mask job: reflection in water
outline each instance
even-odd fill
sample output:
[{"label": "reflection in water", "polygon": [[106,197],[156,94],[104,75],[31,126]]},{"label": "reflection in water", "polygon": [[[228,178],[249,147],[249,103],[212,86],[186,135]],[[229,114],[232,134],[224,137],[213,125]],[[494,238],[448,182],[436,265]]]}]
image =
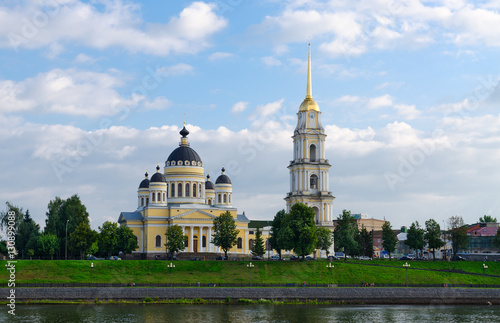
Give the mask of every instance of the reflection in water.
[{"label": "reflection in water", "polygon": [[500,306],[342,306],[252,305],[156,305],[149,304],[145,305],[29,305],[16,307],[16,317],[14,318],[5,311],[0,312],[0,322],[45,322],[49,323],[68,322],[181,322],[187,321],[192,322],[328,322],[429,322],[437,323],[442,322],[498,322],[500,317]]}]

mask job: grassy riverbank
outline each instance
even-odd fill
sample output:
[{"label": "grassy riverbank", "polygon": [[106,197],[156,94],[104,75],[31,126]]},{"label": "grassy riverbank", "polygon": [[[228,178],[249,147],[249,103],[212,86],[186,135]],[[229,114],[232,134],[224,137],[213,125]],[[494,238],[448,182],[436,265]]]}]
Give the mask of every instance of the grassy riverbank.
[{"label": "grassy riverbank", "polygon": [[[329,284],[329,273],[325,261],[294,262],[286,261],[255,261],[251,273],[247,266],[248,262],[240,261],[174,261],[175,267],[172,271],[172,282],[177,283],[187,283],[196,284],[199,280],[202,284],[213,283],[219,284],[223,283],[244,284],[252,280],[254,284],[281,284],[292,283],[299,284],[304,281],[310,284]],[[92,278],[93,283],[113,283],[126,284],[130,282],[141,283],[169,283],[171,276],[167,261],[103,261],[93,261]],[[90,283],[91,277],[90,261],[59,261],[19,260],[16,265],[16,283]],[[359,284],[363,281],[378,284],[404,284],[406,277],[402,261],[373,260],[368,262],[352,261],[341,261],[333,262],[334,267],[331,273],[332,284]],[[408,273],[408,284],[483,284],[483,276],[467,273],[483,274],[483,262],[419,262],[411,261]],[[500,276],[500,262],[487,262],[486,274]],[[486,284],[500,284],[500,277],[485,276],[484,280]],[[8,271],[2,270],[0,274],[0,282],[8,282]],[[1,261],[0,266],[4,268],[6,261]]]}]

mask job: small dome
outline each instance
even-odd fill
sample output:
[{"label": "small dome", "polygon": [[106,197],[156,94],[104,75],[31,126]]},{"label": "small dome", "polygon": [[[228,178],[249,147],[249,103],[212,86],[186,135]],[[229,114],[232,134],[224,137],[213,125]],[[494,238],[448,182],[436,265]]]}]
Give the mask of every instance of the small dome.
[{"label": "small dome", "polygon": [[189,132],[184,125],[183,129],[178,133],[180,133],[182,137],[188,137],[186,136],[190,133]]},{"label": "small dome", "polygon": [[222,171],[222,174],[217,178],[216,183],[217,184],[231,184],[231,182],[230,178],[226,175],[225,174],[225,168],[223,167],[221,171]]},{"label": "small dome", "polygon": [[146,171],[145,175],[145,179],[142,180],[139,186],[139,189],[144,188],[149,188],[149,184],[150,182],[148,178],[148,174]]},{"label": "small dome", "polygon": [[209,190],[213,190],[215,189],[214,185],[210,180],[210,175],[207,175],[207,179],[205,183],[205,189],[207,190],[211,189]]},{"label": "small dome", "polygon": [[151,179],[150,183],[157,182],[162,182],[166,183],[166,179],[165,179],[164,175],[159,172],[160,168],[158,164],[156,168],[157,172],[151,177]]}]

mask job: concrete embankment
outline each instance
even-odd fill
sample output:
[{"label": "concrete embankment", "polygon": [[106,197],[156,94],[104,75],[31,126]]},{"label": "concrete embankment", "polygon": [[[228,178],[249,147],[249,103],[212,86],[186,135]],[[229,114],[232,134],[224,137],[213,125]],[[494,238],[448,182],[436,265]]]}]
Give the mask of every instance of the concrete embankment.
[{"label": "concrete embankment", "polygon": [[[199,298],[209,300],[223,300],[230,298],[234,301],[238,299],[250,299],[254,300],[263,299],[282,301],[287,300],[297,300],[301,301],[310,300],[326,301],[342,303],[387,304],[489,304],[500,305],[500,289],[454,288],[330,288],[198,288],[142,288],[138,287],[112,288],[15,288],[15,299],[20,301],[35,300],[64,300],[68,301],[83,300],[142,300],[148,297],[154,299],[194,299]],[[0,297],[5,300],[11,293],[9,288],[0,288]]]}]

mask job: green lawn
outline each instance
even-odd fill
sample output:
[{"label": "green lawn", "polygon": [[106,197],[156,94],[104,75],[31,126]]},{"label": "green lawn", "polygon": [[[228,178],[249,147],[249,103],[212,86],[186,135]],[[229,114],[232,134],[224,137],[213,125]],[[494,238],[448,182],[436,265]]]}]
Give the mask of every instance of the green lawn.
[{"label": "green lawn", "polygon": [[[92,272],[93,282],[106,283],[170,283],[170,272],[167,266],[170,262],[166,261],[103,261],[93,261],[94,265]],[[172,272],[173,283],[189,283],[196,284],[199,280],[202,284],[211,283],[250,283],[250,271],[247,267],[248,262],[240,261],[174,261],[175,267]],[[319,283],[326,284],[330,281],[326,261],[293,262],[289,261],[253,261],[255,266],[252,270],[253,283],[278,284],[294,283],[298,284],[305,281],[309,284]],[[363,281],[378,284],[405,284],[405,270],[402,261],[375,260],[373,261],[339,261],[333,262],[332,283],[341,284],[359,284]],[[22,283],[30,282],[35,283],[90,283],[90,261],[59,261],[19,260],[16,266],[16,281]],[[411,261],[408,276],[408,284],[482,284],[483,276],[458,273],[453,271],[482,273],[482,262],[419,262]],[[486,273],[500,276],[500,262],[487,262],[488,268]],[[500,277],[485,277],[485,283],[500,285]],[[0,282],[7,282],[9,273],[5,270],[0,270]],[[442,271],[416,270],[417,268],[438,270]],[[5,268],[6,261],[0,261],[1,267]]]}]

